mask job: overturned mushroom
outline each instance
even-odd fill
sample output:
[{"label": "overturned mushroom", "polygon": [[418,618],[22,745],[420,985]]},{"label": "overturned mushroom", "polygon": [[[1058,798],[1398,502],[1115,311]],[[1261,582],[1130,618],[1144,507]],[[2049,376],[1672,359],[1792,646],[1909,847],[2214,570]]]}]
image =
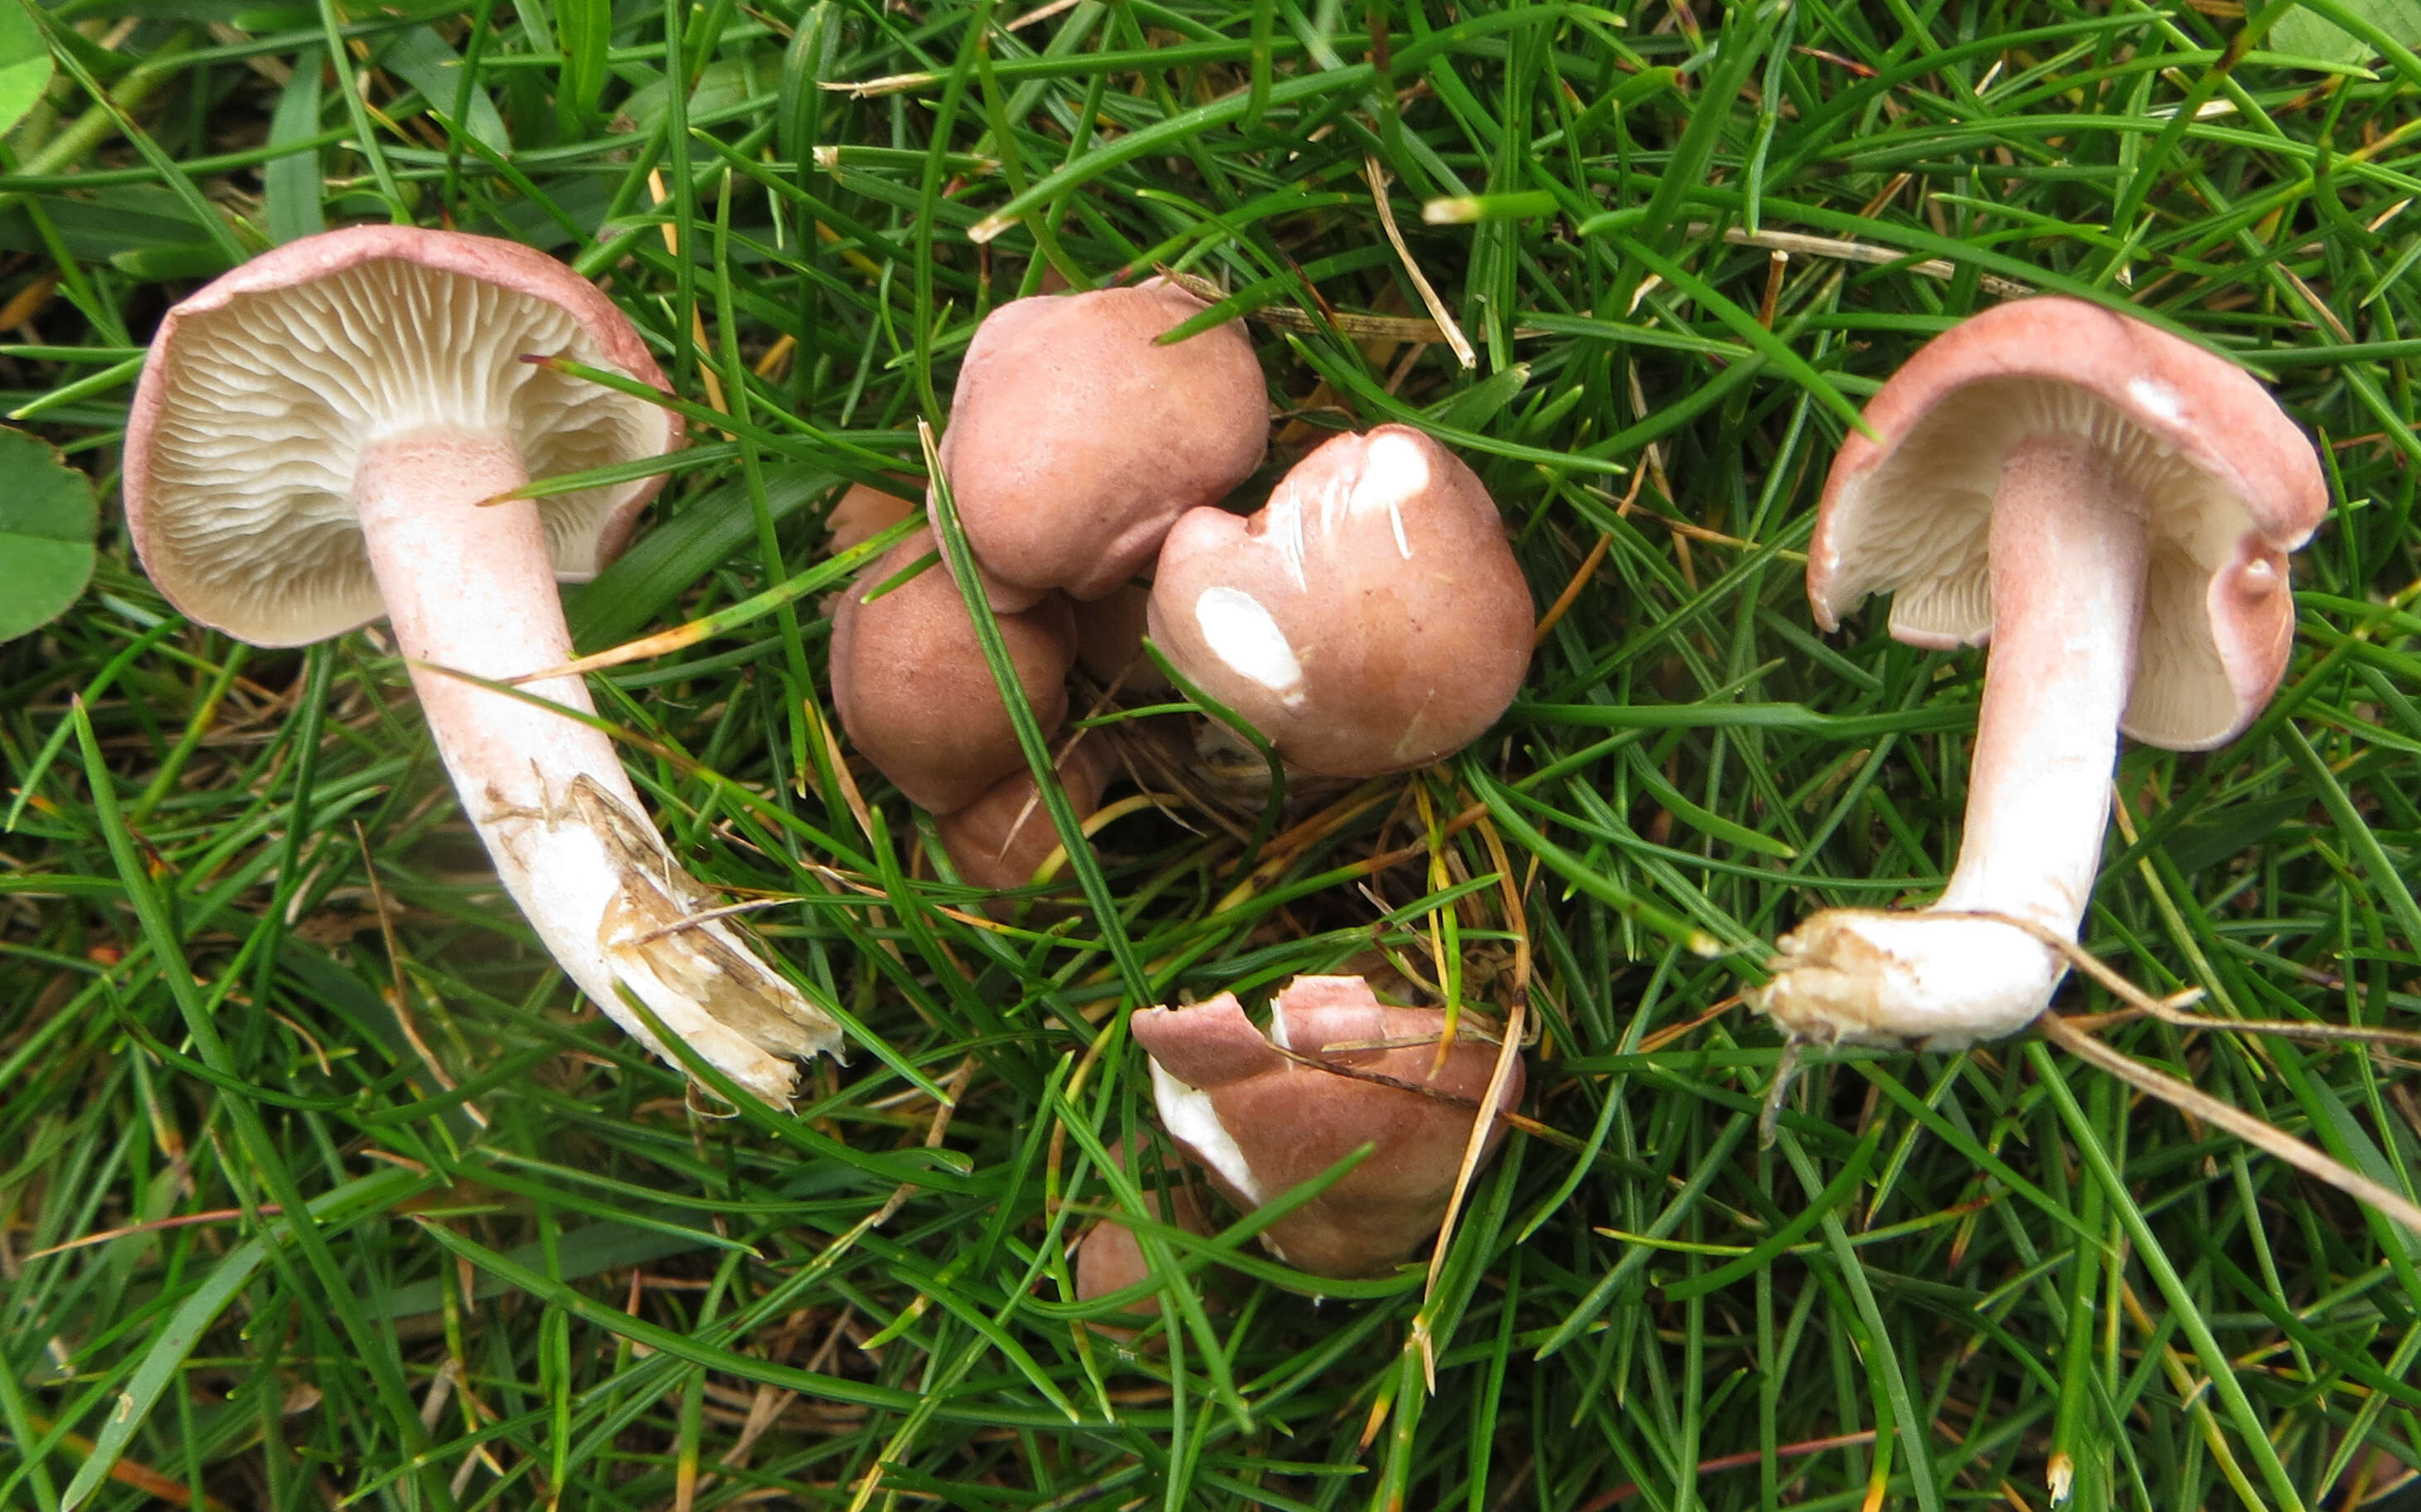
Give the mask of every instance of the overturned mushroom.
[{"label": "overturned mushroom", "polygon": [[[929,563],[906,582],[882,593],[885,585],[933,554],[931,533],[919,529],[883,556],[844,593],[834,616],[831,649],[832,694],[836,709],[853,744],[912,801],[938,815],[955,814],[1025,765],[1022,749],[959,589],[946,573]],[[1054,594],[1024,611],[998,616],[999,627],[1023,692],[1047,738],[1066,715],[1066,678],[1074,657],[1074,631],[1067,600]]]},{"label": "overturned mushroom", "polygon": [[[1151,1009],[1132,1016],[1132,1035],[1150,1056],[1155,1099],[1164,1126],[1226,1198],[1247,1210],[1317,1177],[1367,1143],[1371,1154],[1319,1195],[1263,1230],[1263,1242],[1288,1263],[1313,1273],[1342,1277],[1380,1274],[1412,1255],[1443,1223],[1471,1133],[1502,1050],[1477,1034],[1468,1017],[1440,1068],[1436,1049],[1446,1021],[1441,1010],[1383,1007],[1362,978],[1303,976],[1276,995],[1268,1037],[1254,1027],[1231,993],[1191,1007]],[[1523,1081],[1517,1057],[1497,1105],[1499,1112],[1517,1105]],[[1492,1155],[1505,1125],[1492,1116],[1485,1152]]]},{"label": "overturned mushroom", "polygon": [[1532,642],[1533,602],[1493,503],[1472,472],[1436,442],[1412,428],[1392,425],[1331,439],[1286,475],[1262,510],[1248,520],[1213,508],[1191,510],[1168,535],[1148,609],[1152,635],[1173,664],[1257,729],[1290,762],[1316,773],[1356,778],[1423,765],[1456,751],[1481,734],[1508,706],[1527,667]]},{"label": "overturned mushroom", "polygon": [[2040,298],[2003,305],[1969,320],[1923,348],[1877,395],[1865,413],[1878,439],[1851,436],[1829,475],[1806,573],[1813,614],[1827,631],[1871,592],[1894,591],[1891,634],[1927,649],[1991,642],[1960,859],[1942,898],[1922,912],[1828,909],[1783,938],[1773,980],[1749,996],[1795,1039],[1956,1048],[2022,1029],[2045,1008],[2067,963],[2028,932],[1981,914],[2006,914],[2074,940],[2099,867],[2117,733],[2172,750],[2208,750],[2233,739],[2263,708],[2286,667],[2294,620],[2287,561],[2326,513],[2325,487],[2310,444],[2253,379],[2227,362],[2152,327],[2070,298]]},{"label": "overturned mushroom", "polygon": [[524,689],[552,709],[472,685],[440,668],[499,681],[561,663],[572,655],[554,580],[586,580],[618,552],[661,477],[491,505],[533,478],[642,460],[680,445],[679,424],[659,406],[522,361],[523,353],[559,354],[663,386],[644,342],[608,300],[561,264],[512,242],[453,233],[376,226],[291,242],[217,280],[168,313],[152,344],[126,435],[124,489],[132,534],[152,581],[193,619],[260,646],[300,646],[387,616],[445,765],[506,885],[554,958],[589,998],[659,1054],[673,1058],[622,998],[631,991],[701,1056],[761,1099],[787,1106],[800,1056],[838,1049],[838,1030],[721,920],[696,918],[716,901],[686,875],[653,829],[606,736],[582,720],[594,707],[578,678],[548,678]]},{"label": "overturned mushroom", "polygon": [[1188,508],[1215,501],[1252,475],[1267,446],[1268,409],[1262,376],[1241,322],[1230,320],[1175,344],[1160,345],[1158,338],[1208,307],[1185,291],[1153,279],[1136,287],[1015,300],[997,308],[978,327],[963,361],[939,456],[992,603],[1006,610],[1026,607],[1055,587],[1084,600],[1104,597],[1148,565],[1174,520]]}]

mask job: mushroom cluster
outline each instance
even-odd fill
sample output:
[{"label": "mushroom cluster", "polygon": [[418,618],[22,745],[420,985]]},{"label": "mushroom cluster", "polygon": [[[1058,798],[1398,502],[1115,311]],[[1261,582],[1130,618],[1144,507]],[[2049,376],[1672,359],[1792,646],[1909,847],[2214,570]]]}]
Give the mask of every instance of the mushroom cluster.
[{"label": "mushroom cluster", "polygon": [[1811,608],[1827,631],[1871,592],[1893,591],[1890,633],[1929,650],[1990,643],[1960,860],[1940,900],[1925,911],[1825,910],[1782,939],[1773,981],[1749,994],[1793,1039],[1951,1049],[2016,1032],[2045,1009],[2068,962],[2042,938],[2076,939],[2099,866],[2118,733],[2168,750],[2203,751],[2229,741],[2261,711],[2285,669],[2294,620],[2287,561],[2326,513],[2326,488],[2310,443],[2254,379],[2231,364],[2148,325],[2071,298],[2013,302],[1970,319],[1926,346],[1880,390],[1864,413],[1874,437],[1851,436],[1826,482],[1806,575]]},{"label": "mushroom cluster", "polygon": [[[1468,744],[1507,707],[1528,664],[1533,604],[1494,505],[1471,469],[1424,433],[1398,424],[1333,438],[1290,471],[1249,520],[1218,505],[1257,469],[1268,444],[1268,408],[1257,361],[1238,321],[1220,322],[1171,343],[1164,338],[1209,308],[1186,289],[1156,278],[1132,288],[1039,296],[1004,304],[977,327],[959,375],[950,424],[937,452],[986,600],[998,618],[1023,692],[1047,740],[1066,716],[1065,677],[1073,662],[1106,686],[1149,694],[1163,682],[1141,648],[1147,627],[1173,666],[1260,733],[1292,767],[1321,776],[1356,779],[1427,764]],[[929,533],[908,541],[870,570],[836,611],[832,663],[836,710],[859,752],[935,818],[945,846],[964,881],[995,890],[1023,884],[1057,845],[953,581],[925,569],[935,556]],[[1095,812],[1114,763],[1106,740],[1058,752],[1061,780],[1080,818]],[[851,498],[835,510],[836,529],[861,530]]]},{"label": "mushroom cluster", "polygon": [[[1268,444],[1268,413],[1257,361],[1236,321],[1163,341],[1208,307],[1185,290],[1156,279],[1135,288],[1018,300],[992,312],[973,336],[938,456],[985,599],[996,618],[1023,694],[1047,738],[1064,722],[1071,663],[1113,688],[1158,683],[1140,648],[1147,627],[1173,666],[1305,772],[1333,778],[1379,775],[1436,760],[1476,739],[1509,704],[1530,658],[1533,604],[1494,504],[1470,469],[1423,432],[1398,424],[1332,438],[1293,467],[1249,519],[1218,505],[1257,469]],[[1262,1234],[1272,1251],[1306,1270],[1337,1277],[1381,1273],[1438,1229],[1496,1068],[1498,1046],[1467,1036],[1441,1054],[1442,1012],[1382,1006],[1362,977],[1303,977],[1278,995],[1266,1038],[1232,997],[1135,1016],[1164,1123],[1224,1196],[1249,1209],[1370,1146],[1364,1163]],[[1059,844],[979,647],[962,590],[938,570],[929,529],[908,539],[867,571],[834,614],[834,707],[859,752],[936,818],[936,831],[963,881],[994,891],[1025,884]],[[1126,1227],[1102,1223],[1079,1249],[1079,1294],[1100,1296],[1145,1279],[1142,1251]],[[1106,740],[1089,736],[1058,747],[1055,776],[1080,818],[1097,812],[1114,764]],[[1169,1210],[1191,1227],[1202,1218],[1188,1195]],[[1517,1056],[1499,1106],[1521,1095]]]},{"label": "mushroom cluster", "polygon": [[[1182,290],[1156,280],[1135,288],[1030,298],[1005,304],[979,325],[962,366],[940,460],[1024,696],[1048,740],[1067,715],[1067,678],[1082,650],[1092,666],[1124,670],[1137,652],[1124,627],[1140,621],[1129,578],[1148,564],[1178,512],[1223,495],[1254,471],[1265,447],[1267,409],[1257,360],[1234,321],[1166,346],[1158,338],[1207,307]],[[947,571],[930,570],[938,555],[930,530],[914,534],[868,570],[835,611],[831,665],[836,711],[856,748],[912,800],[934,814],[953,865],[969,883],[996,891],[1022,885],[1057,845],[961,592]],[[1111,767],[1104,742],[1084,740],[1058,752],[1059,777],[1081,818],[1094,812]]]},{"label": "mushroom cluster", "polygon": [[642,460],[681,445],[679,422],[661,406],[523,361],[526,352],[560,356],[664,386],[640,335],[596,288],[547,257],[504,240],[394,226],[366,226],[294,241],[218,279],[167,313],[151,346],[126,434],[124,491],[132,537],[154,584],[191,618],[258,646],[295,647],[387,617],[444,762],[507,887],[554,958],[587,997],[661,1056],[677,1061],[624,997],[632,994],[697,1054],[755,1097],[787,1107],[800,1057],[839,1049],[837,1026],[750,949],[653,829],[577,677],[544,678],[514,695],[481,687],[565,663],[572,652],[554,583],[587,580],[620,551],[661,475],[534,500],[509,497],[533,478]]}]

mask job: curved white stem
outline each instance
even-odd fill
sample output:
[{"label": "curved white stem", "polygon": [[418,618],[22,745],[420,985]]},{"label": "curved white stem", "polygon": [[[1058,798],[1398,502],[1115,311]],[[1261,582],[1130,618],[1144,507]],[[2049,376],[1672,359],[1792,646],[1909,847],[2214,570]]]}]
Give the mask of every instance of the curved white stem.
[{"label": "curved white stem", "polygon": [[2119,717],[2131,688],[2148,556],[2143,507],[2101,449],[2085,439],[2042,435],[2014,446],[2004,462],[1989,538],[1994,621],[1960,859],[1942,898],[1916,913],[1837,909],[1814,915],[1781,942],[1775,979],[1752,999],[1797,1039],[1953,1048],[2015,1032],[2040,1014],[2066,968],[2064,960],[2021,929],[1964,913],[2011,913],[2072,939],[2081,925],[2100,862]]},{"label": "curved white stem", "polygon": [[[479,503],[529,481],[518,450],[502,437],[428,429],[383,438],[366,449],[355,477],[355,501],[370,562],[440,754],[505,885],[566,974],[614,1020],[665,1059],[673,1060],[616,990],[624,984],[698,1053],[765,1101],[786,1107],[797,1076],[792,1057],[838,1049],[837,1029],[721,923],[681,924],[712,902],[664,849],[604,733],[576,718],[447,676],[442,667],[497,681],[570,660],[571,651],[537,505]],[[595,708],[577,677],[529,683],[525,694],[585,716]]]}]

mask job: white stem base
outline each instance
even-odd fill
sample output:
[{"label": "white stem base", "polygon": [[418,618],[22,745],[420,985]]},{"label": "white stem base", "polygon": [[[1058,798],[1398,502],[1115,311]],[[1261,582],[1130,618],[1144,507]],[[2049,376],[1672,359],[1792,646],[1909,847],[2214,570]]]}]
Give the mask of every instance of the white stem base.
[{"label": "white stem base", "polygon": [[[383,439],[365,451],[354,484],[367,551],[441,756],[506,887],[566,974],[614,1020],[664,1059],[679,1064],[622,998],[625,986],[702,1057],[765,1102],[786,1108],[797,1083],[794,1058],[838,1050],[838,1029],[720,922],[679,923],[714,901],[675,862],[650,823],[606,735],[575,718],[473,685],[438,667],[498,681],[570,660],[571,652],[538,507],[528,500],[484,507],[479,502],[529,481],[518,451],[501,437],[425,430]],[[585,716],[595,710],[583,681],[568,677],[525,685],[527,694]]]},{"label": "white stem base", "polygon": [[1752,1006],[1768,1015],[1794,1040],[1949,1051],[2016,1033],[2043,1012],[2066,965],[2033,937],[2007,924],[1945,912],[1836,909],[1815,913],[1777,943],[1781,954],[1768,963],[1775,979],[1749,994]]},{"label": "white stem base", "polygon": [[1994,625],[1970,780],[1961,853],[1944,896],[1928,912],[1823,911],[1780,940],[1774,980],[1749,996],[1794,1038],[1948,1050],[2014,1033],[2040,1015],[2067,968],[2065,959],[2022,928],[1962,913],[2003,912],[2073,941],[2083,919],[2101,858],[2119,717],[2132,686],[2148,552],[2142,511],[2101,450],[2084,438],[2041,435],[2019,444],[2005,458],[1989,541]]}]

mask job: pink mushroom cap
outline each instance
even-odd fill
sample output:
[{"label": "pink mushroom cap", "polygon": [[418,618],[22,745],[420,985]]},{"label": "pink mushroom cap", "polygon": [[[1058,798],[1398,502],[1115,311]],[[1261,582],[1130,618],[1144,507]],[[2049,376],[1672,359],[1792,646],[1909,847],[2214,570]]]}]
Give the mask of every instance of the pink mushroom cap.
[{"label": "pink mushroom cap", "polygon": [[[1075,1248],[1074,1281],[1077,1299],[1087,1302],[1141,1284],[1153,1276],[1133,1229],[1115,1219],[1103,1219],[1089,1228]],[[1212,1232],[1198,1188],[1189,1180],[1173,1183],[1163,1192],[1145,1191],[1146,1210],[1190,1233],[1201,1235]],[[1141,1318],[1158,1315],[1159,1303],[1148,1296],[1127,1305],[1124,1313]],[[1117,1339],[1132,1339],[1135,1329],[1095,1321],[1089,1326]],[[1171,1285],[1187,1285],[1183,1278],[1172,1278]]]},{"label": "pink mushroom cap", "polygon": [[[1021,771],[1000,780],[969,805],[936,820],[936,829],[961,878],[970,885],[997,891],[1025,886],[1062,841],[1030,772]],[[1088,734],[1057,757],[1055,772],[1080,821],[1099,810],[1101,791],[1113,774],[1107,740]]]},{"label": "pink mushroom cap", "polygon": [[848,489],[827,516],[831,552],[836,554],[859,545],[909,518],[919,507],[914,500],[860,482]]},{"label": "pink mushroom cap", "polygon": [[2329,498],[2311,444],[2257,381],[2229,361],[2151,326],[2067,296],[2047,296],[2004,304],[1971,318],[1926,345],[1890,379],[1863,412],[1876,437],[1850,435],[1827,479],[1809,554],[1807,589],[1816,621],[1828,631],[1872,592],[1893,592],[1890,629],[1896,639],[1932,650],[1986,643],[1993,624],[1986,538],[2005,454],[2027,436],[2062,431],[2093,438],[2113,450],[2145,496],[2150,552],[2135,677],[2120,729],[2132,738],[2169,749],[2204,750],[2232,740],[2265,706],[2287,664],[2294,621],[2286,561],[2325,517]]},{"label": "pink mushroom cap", "polygon": [[1266,449],[1269,413],[1264,380],[1240,321],[1231,320],[1168,346],[1157,338],[1209,307],[1184,290],[1152,279],[1137,287],[1015,300],[996,308],[977,328],[961,366],[940,458],[988,595],[997,607],[1020,608],[1054,587],[1083,600],[1102,598],[1148,567],[1178,515],[1223,496],[1253,474]]},{"label": "pink mushroom cap", "polygon": [[[834,613],[830,660],[834,707],[854,745],[914,802],[938,815],[949,815],[975,803],[991,787],[1024,767],[1024,757],[959,587],[937,565],[868,603],[865,597],[935,549],[930,531],[919,529],[884,555],[843,594]],[[1074,659],[1074,630],[1067,600],[1054,595],[1026,611],[998,615],[999,626],[1024,693],[1047,738],[1066,717],[1066,678]]]},{"label": "pink mushroom cap", "polygon": [[1457,751],[1482,734],[1508,707],[1528,666],[1533,640],[1533,601],[1495,506],[1472,470],[1431,438],[1406,426],[1389,425],[1328,440],[1285,475],[1262,510],[1248,519],[1210,507],[1190,511],[1168,535],[1148,607],[1151,634],[1171,662],[1266,737],[1289,762],[1317,774],[1356,778],[1420,766]]}]

